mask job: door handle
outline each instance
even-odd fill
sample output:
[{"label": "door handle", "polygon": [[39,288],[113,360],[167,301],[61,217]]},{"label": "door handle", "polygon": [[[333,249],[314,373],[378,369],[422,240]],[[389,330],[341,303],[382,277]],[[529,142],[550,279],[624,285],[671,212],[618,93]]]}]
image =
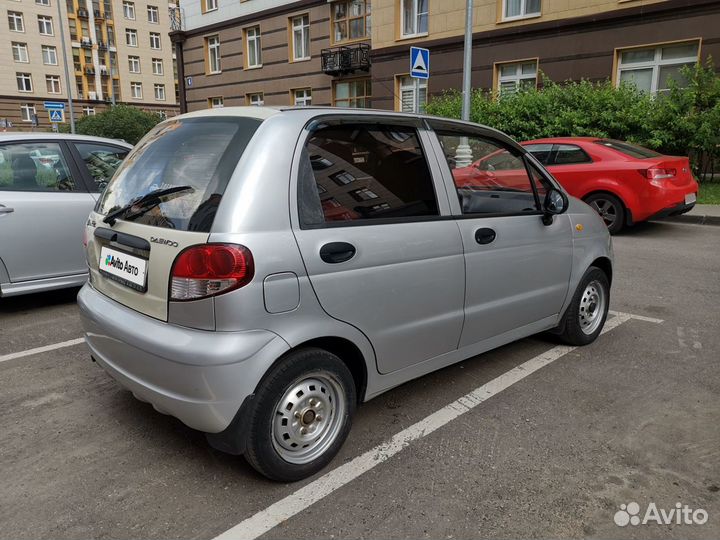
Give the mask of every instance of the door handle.
[{"label": "door handle", "polygon": [[0,214],[8,214],[14,212],[14,208],[6,207],[4,205],[0,205]]},{"label": "door handle", "polygon": [[334,264],[345,262],[351,259],[356,254],[356,247],[346,242],[331,242],[322,246],[320,250],[320,256],[323,261],[327,263]]},{"label": "door handle", "polygon": [[496,233],[493,229],[489,228],[481,228],[475,231],[475,239],[477,243],[483,245],[492,243],[496,237]]}]

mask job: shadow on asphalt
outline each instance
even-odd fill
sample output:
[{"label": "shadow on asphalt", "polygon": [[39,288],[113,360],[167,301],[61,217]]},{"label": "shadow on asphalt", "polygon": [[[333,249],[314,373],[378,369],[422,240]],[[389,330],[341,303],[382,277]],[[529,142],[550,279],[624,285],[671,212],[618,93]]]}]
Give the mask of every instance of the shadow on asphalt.
[{"label": "shadow on asphalt", "polygon": [[11,314],[39,308],[74,304],[79,291],[78,287],[45,292],[0,298],[0,314]]},{"label": "shadow on asphalt", "polygon": [[687,235],[692,236],[694,227],[686,227],[687,223],[669,220],[665,221],[660,220],[658,221],[651,221],[641,222],[629,227],[625,227],[622,231],[614,236],[614,238],[621,238],[628,237],[632,238],[653,237],[659,237],[671,233],[676,236],[685,230]]}]

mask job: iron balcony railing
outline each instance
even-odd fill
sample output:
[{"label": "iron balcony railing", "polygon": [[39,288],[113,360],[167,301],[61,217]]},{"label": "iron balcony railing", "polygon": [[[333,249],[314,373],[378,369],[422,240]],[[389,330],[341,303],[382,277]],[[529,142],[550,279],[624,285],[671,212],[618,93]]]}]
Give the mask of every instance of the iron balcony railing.
[{"label": "iron balcony railing", "polygon": [[370,60],[370,45],[365,42],[356,44],[325,49],[321,50],[322,71],[327,74],[332,75],[336,75],[352,73],[359,70],[364,71],[369,71],[371,63]]},{"label": "iron balcony railing", "polygon": [[181,8],[177,7],[169,8],[170,27],[171,31],[180,31],[184,30],[183,25],[183,20]]}]

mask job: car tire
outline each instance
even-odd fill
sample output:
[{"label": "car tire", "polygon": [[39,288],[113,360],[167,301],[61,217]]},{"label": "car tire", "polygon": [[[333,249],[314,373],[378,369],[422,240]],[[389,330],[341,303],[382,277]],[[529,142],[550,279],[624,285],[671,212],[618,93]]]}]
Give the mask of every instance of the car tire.
[{"label": "car tire", "polygon": [[596,193],[585,198],[585,202],[593,208],[601,217],[608,228],[609,233],[614,235],[618,233],[624,228],[626,221],[626,215],[625,206],[619,198],[609,193]]},{"label": "car tire", "polygon": [[257,389],[249,415],[250,422],[245,457],[249,464],[261,474],[272,480],[289,482],[303,479],[316,473],[325,467],[338,452],[349,433],[357,402],[354,380],[348,368],[336,355],[319,348],[307,348],[292,352],[282,359],[266,376]]},{"label": "car tire", "polygon": [[570,304],[566,310],[561,322],[555,332],[563,342],[576,346],[591,344],[600,334],[607,318],[610,298],[610,286],[608,278],[604,271],[596,267],[590,267],[581,279]]}]

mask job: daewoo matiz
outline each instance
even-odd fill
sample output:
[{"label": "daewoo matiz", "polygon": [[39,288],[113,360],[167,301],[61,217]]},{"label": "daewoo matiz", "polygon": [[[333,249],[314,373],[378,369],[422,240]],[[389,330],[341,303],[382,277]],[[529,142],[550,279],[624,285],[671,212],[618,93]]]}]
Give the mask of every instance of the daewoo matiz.
[{"label": "daewoo matiz", "polygon": [[[95,361],[138,398],[206,434],[211,445],[230,454],[242,454],[260,473],[277,480],[296,480],[317,472],[331,460],[345,440],[357,405],[409,380],[521,338],[550,329],[571,344],[589,344],[599,335],[607,315],[612,271],[612,244],[602,219],[584,203],[568,197],[534,157],[502,133],[476,124],[386,112],[313,108],[280,109],[245,107],[209,110],[182,115],[159,124],[135,148],[106,189],[87,222],[87,259],[91,277],[78,296],[88,346]],[[514,172],[493,183],[454,182],[453,171],[499,151]]]}]

